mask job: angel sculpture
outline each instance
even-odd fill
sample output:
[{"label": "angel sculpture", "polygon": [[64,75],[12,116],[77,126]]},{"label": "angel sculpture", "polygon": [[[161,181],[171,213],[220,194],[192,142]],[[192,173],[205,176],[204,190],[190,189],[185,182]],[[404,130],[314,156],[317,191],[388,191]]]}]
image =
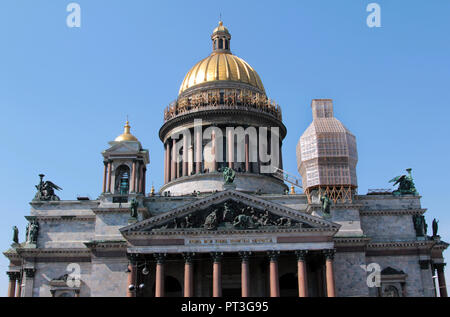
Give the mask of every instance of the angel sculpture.
[{"label": "angel sculpture", "polygon": [[232,168],[226,167],[225,166],[222,170],[223,175],[225,183],[226,184],[232,184],[234,182],[235,176],[235,172]]},{"label": "angel sculpture", "polygon": [[18,226],[13,226],[13,242],[16,244],[18,244],[19,240],[18,235],[19,237],[19,231],[17,227]]},{"label": "angel sculpture", "polygon": [[438,225],[439,221],[435,219],[433,219],[432,225],[433,237],[437,237],[438,235]]},{"label": "angel sculpture", "polygon": [[389,181],[390,183],[394,183],[393,187],[394,186],[399,185],[398,189],[394,191],[393,190],[393,195],[398,196],[407,194],[418,195],[418,193],[415,187],[411,172],[413,170],[410,168],[406,169],[406,170],[408,174],[406,175],[398,176]]},{"label": "angel sculpture", "polygon": [[33,200],[34,201],[58,201],[61,199],[55,194],[55,190],[61,190],[63,189],[50,181],[43,181],[44,174],[39,174],[40,179],[40,183],[39,184],[35,186],[38,191],[35,196]]}]

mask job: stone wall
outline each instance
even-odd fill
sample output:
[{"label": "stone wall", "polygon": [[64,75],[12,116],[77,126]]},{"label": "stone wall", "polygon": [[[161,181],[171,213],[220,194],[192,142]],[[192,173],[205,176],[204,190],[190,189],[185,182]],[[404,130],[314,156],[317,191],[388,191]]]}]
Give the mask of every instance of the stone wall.
[{"label": "stone wall", "polygon": [[336,294],[340,297],[365,297],[369,295],[369,292],[366,280],[367,280],[367,272],[360,266],[366,265],[365,252],[339,252],[335,254],[334,264]]}]

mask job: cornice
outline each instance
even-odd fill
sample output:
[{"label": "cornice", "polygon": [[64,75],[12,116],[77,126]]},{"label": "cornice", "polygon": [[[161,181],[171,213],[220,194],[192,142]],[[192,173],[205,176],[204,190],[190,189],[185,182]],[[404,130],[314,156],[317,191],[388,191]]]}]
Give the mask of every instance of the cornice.
[{"label": "cornice", "polygon": [[432,248],[435,244],[435,242],[431,240],[418,240],[414,241],[408,241],[388,242],[390,241],[382,242],[372,242],[367,245],[368,250],[369,249],[375,250],[382,249],[388,249],[409,248]]},{"label": "cornice", "polygon": [[96,217],[95,215],[36,215],[34,216],[25,216],[26,220],[31,220],[35,219],[43,221],[95,221]]},{"label": "cornice", "polygon": [[18,254],[22,257],[32,257],[37,258],[50,257],[48,256],[55,257],[69,257],[67,256],[76,257],[89,257],[90,259],[91,254],[90,250],[86,248],[56,248],[48,249],[50,248],[45,249],[41,248],[17,248],[16,250]]},{"label": "cornice", "polygon": [[[130,208],[128,207],[121,208],[107,207],[101,207],[97,208],[93,208],[92,210],[95,214],[102,213],[130,213]],[[147,208],[143,207],[137,209],[138,212],[144,213],[148,212]]]},{"label": "cornice", "polygon": [[422,215],[428,210],[426,209],[422,209],[419,208],[415,209],[376,209],[370,210],[372,209],[366,209],[360,210],[360,215],[363,216],[373,216],[394,215]]},{"label": "cornice", "polygon": [[92,250],[107,249],[111,250],[112,249],[126,249],[127,245],[127,241],[125,240],[92,240],[94,241],[89,241],[84,243],[88,249]]},{"label": "cornice", "polygon": [[232,229],[228,230],[221,229],[212,231],[212,230],[195,229],[187,230],[179,230],[173,229],[169,231],[162,230],[148,231],[131,231],[123,234],[129,237],[148,236],[194,236],[231,235],[271,234],[288,233],[328,233],[333,236],[338,230],[338,228],[289,228],[280,228],[272,227],[265,229],[241,230]]}]

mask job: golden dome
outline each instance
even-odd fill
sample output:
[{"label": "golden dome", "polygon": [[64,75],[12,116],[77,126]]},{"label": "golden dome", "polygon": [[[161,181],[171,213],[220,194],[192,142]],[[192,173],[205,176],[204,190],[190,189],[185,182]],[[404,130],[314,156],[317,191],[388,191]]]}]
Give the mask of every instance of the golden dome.
[{"label": "golden dome", "polygon": [[115,142],[130,141],[132,141],[139,142],[137,138],[130,133],[130,126],[128,121],[126,121],[126,123],[124,127],[124,133],[118,136],[115,140]]},{"label": "golden dome", "polygon": [[213,34],[220,31],[223,32],[225,32],[229,34],[229,33],[228,29],[224,26],[223,27],[223,22],[221,21],[219,21],[219,26],[217,27],[213,30]]},{"label": "golden dome", "polygon": [[186,75],[180,87],[179,94],[192,87],[206,83],[224,81],[228,81],[248,84],[258,89],[265,94],[265,89],[259,76],[255,70],[246,62],[242,59],[232,54],[229,48],[229,42],[231,37],[226,27],[223,26],[222,22],[219,22],[219,25],[213,32],[212,38],[213,42],[213,51],[211,55],[197,63]]}]

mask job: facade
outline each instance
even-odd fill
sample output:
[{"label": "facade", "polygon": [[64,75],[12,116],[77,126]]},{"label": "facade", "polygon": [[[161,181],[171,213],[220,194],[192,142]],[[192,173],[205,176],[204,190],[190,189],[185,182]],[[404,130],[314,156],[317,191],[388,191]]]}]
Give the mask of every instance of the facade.
[{"label": "facade", "polygon": [[149,153],[132,133],[127,120],[123,134],[117,137],[103,153],[104,172],[102,192],[96,201],[80,197],[74,201],[61,201],[55,194],[56,185],[41,178],[36,196],[32,202],[25,242],[15,241],[4,254],[9,260],[9,297],[66,296],[115,296],[144,297],[157,296],[256,296],[344,297],[353,296],[446,296],[443,251],[449,246],[437,236],[437,224],[433,224],[433,236],[428,235],[422,207],[410,175],[396,178],[401,188],[394,192],[379,191],[361,195],[357,193],[357,155],[356,138],[333,114],[333,102],[328,99],[312,100],[313,121],[299,140],[297,151],[298,168],[303,180],[303,194],[287,186],[282,164],[281,149],[287,130],[282,121],[281,108],[268,97],[258,73],[247,63],[231,53],[231,34],[221,21],[212,34],[212,53],[193,67],[184,78],[177,100],[164,110],[164,123],[158,134],[164,146],[164,184],[159,192],[146,192],[146,167],[150,162]]}]

